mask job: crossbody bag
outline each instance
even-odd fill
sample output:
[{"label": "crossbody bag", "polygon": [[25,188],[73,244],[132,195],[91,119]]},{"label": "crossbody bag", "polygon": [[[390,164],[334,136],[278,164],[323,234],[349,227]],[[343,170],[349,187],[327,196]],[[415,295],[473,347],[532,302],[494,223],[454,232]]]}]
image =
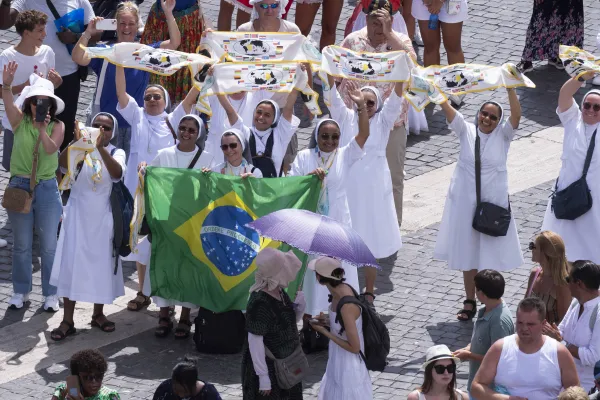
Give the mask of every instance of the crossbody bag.
[{"label": "crossbody bag", "polygon": [[34,195],[34,191],[36,184],[36,179],[39,155],[39,148],[41,141],[41,135],[46,133],[44,132],[39,134],[38,138],[34,147],[33,155],[32,168],[29,191],[27,190],[9,186],[5,188],[5,192],[2,201],[2,205],[6,210],[19,213],[28,214],[30,211]]},{"label": "crossbody bag", "polygon": [[590,190],[587,183],[587,175],[591,162],[595,147],[596,129],[593,134],[588,148],[581,178],[572,183],[562,190],[558,191],[558,177],[555,184],[555,189],[551,196],[551,208],[554,214],[557,219],[574,220],[584,214],[592,208],[593,202]]},{"label": "crossbody bag", "polygon": [[473,229],[484,234],[495,237],[506,236],[511,220],[511,215],[510,198],[508,209],[499,206],[492,203],[481,201],[481,169],[480,138],[476,131],[475,152],[475,170],[476,188],[477,204],[472,224]]}]

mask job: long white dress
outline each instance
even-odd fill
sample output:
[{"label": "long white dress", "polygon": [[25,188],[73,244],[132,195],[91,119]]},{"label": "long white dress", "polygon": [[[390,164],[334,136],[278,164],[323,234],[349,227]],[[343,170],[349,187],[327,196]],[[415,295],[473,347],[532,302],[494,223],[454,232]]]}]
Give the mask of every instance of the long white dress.
[{"label": "long white dress", "polygon": [[[192,160],[198,149],[197,146],[193,152],[181,152],[176,145],[160,150],[149,166],[172,168],[188,168]],[[142,240],[138,246],[139,256],[139,262],[147,266],[143,290],[144,295],[149,296],[151,292],[151,281],[150,277],[151,263],[151,245],[147,237]],[[197,307],[193,304],[170,299],[165,299],[154,295],[151,300],[159,307],[181,306],[191,308]],[[192,169],[212,168],[214,162],[214,157],[205,150],[201,155]]]},{"label": "long white dress", "polygon": [[[551,207],[551,200],[549,201],[541,230],[550,230],[559,234],[565,242],[567,259],[572,262],[579,260],[590,260],[596,263],[600,263],[600,247],[597,242],[600,234],[600,131],[596,134],[595,147],[587,177],[587,181],[593,201],[593,206],[588,212],[573,221],[556,219]],[[599,125],[588,125],[583,122],[580,111],[575,102],[571,108],[563,113],[556,111],[564,127],[564,132],[562,160],[562,166],[559,174],[558,189],[562,190],[575,181],[581,178],[588,147],[594,130],[600,127]]]},{"label": "long white dress", "polygon": [[[397,219],[393,196],[391,176],[386,156],[386,148],[391,130],[401,111],[401,98],[394,91],[384,103],[381,111],[375,114],[369,121],[370,135],[365,144],[363,157],[353,165],[348,173],[346,189],[348,204],[352,221],[352,226],[360,235],[376,258],[384,258],[393,254],[401,248],[402,244],[400,230]],[[339,123],[342,136],[340,140],[340,146],[347,144],[358,132],[358,114],[352,109],[347,108],[334,85],[331,90],[331,117]]]},{"label": "long white dress", "polygon": [[[325,186],[323,190],[327,190],[329,217],[345,225],[352,226],[350,214],[347,203],[346,188],[346,179],[351,166],[363,156],[363,152],[354,139],[347,145],[337,149],[337,153],[320,153],[317,148],[313,149],[305,149],[299,152],[291,168],[290,176],[304,176],[320,167],[329,171],[324,181]],[[315,272],[307,268],[302,286],[306,301],[306,314],[315,315],[328,310],[329,304],[328,298],[329,292],[326,287],[317,282]],[[346,283],[350,284],[358,293],[360,290],[358,279],[357,268],[347,263],[343,263],[343,268],[345,272]],[[334,157],[331,161],[326,157]]]},{"label": "long white dress", "polygon": [[[113,255],[113,219],[110,204],[110,196],[113,182],[120,180],[111,178],[97,149],[86,156],[81,170],[71,189],[71,194],[63,212],[63,218],[49,284],[57,286],[57,295],[75,301],[102,304],[110,304],[118,297],[124,295],[124,282],[120,259],[118,261],[118,272],[114,275],[115,259]],[[120,164],[124,175],[126,170],[125,162],[126,156],[123,150],[117,149],[112,157]],[[95,170],[100,170],[100,176],[95,182],[92,178]],[[107,149],[110,153],[115,146],[109,145]]]},{"label": "long white dress", "polygon": [[[368,370],[360,355],[349,352],[341,347],[332,340],[329,342],[328,357],[326,371],[322,379],[318,396],[318,400],[368,400],[373,399],[373,393],[370,375]],[[341,325],[335,322],[336,316],[336,312],[330,308],[329,311],[330,329],[331,333],[345,340],[348,340],[345,331],[339,336]],[[364,353],[364,341],[362,327],[362,314],[356,321],[356,327],[358,331],[361,351]]]},{"label": "long white dress", "polygon": [[[449,128],[458,135],[460,143],[459,159],[450,184],[434,251],[434,258],[447,261],[450,269],[463,271],[489,269],[504,271],[519,267],[524,262],[520,247],[517,229],[513,214],[506,237],[494,237],[480,233],[472,228],[472,223],[476,206],[475,165],[475,152],[476,128],[474,124],[466,122],[462,114],[457,112]],[[492,133],[488,134],[479,133],[481,144],[481,199],[508,209],[508,190],[507,157],[511,141],[516,133],[509,120],[500,123]]]}]

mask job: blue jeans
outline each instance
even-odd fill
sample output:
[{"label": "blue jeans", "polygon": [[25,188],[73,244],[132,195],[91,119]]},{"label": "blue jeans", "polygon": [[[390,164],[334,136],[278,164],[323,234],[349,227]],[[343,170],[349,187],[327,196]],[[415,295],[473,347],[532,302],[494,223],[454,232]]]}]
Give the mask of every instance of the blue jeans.
[{"label": "blue jeans", "polygon": [[[62,210],[62,204],[58,189],[57,180],[53,179],[43,180],[38,183],[34,190],[34,197],[31,211],[27,214],[7,211],[13,234],[12,274],[13,289],[14,293],[27,294],[32,291],[32,260],[33,232],[34,226],[40,241],[41,268],[42,278],[42,291],[44,296],[56,295],[57,289],[49,284],[57,243],[57,232]],[[30,178],[12,177],[8,186],[29,190]]]}]

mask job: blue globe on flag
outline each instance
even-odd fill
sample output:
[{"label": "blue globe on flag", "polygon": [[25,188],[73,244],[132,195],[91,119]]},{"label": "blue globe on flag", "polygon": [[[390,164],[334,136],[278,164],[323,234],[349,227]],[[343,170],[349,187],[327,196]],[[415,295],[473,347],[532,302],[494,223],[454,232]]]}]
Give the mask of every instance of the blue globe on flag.
[{"label": "blue globe on flag", "polygon": [[203,222],[200,234],[200,238],[205,255],[222,274],[229,276],[238,276],[249,268],[260,249],[260,237],[255,230],[245,227],[246,223],[252,222],[253,218],[244,210],[234,206],[229,205],[217,207],[208,213]]}]

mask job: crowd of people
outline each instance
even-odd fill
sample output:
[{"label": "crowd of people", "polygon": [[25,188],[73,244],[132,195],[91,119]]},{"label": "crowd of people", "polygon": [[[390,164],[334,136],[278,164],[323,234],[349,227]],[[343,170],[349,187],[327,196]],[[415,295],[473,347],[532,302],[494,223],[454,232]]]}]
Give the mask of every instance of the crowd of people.
[{"label": "crowd of people", "polygon": [[[74,315],[76,302],[94,303],[91,325],[108,334],[118,328],[102,310],[125,293],[121,261],[136,261],[139,291],[126,308],[138,312],[154,302],[160,309],[155,336],[187,339],[192,331],[191,311],[199,306],[151,294],[151,245],[148,237],[142,238],[135,253],[124,259],[114,252],[111,189],[119,181],[134,195],[147,166],[197,169],[206,174],[221,174],[253,179],[314,175],[323,182],[316,211],[356,230],[378,260],[400,252],[405,160],[407,134],[426,128],[425,114],[412,108],[402,94],[408,89],[402,82],[379,82],[374,84],[327,75],[325,83],[307,65],[299,64],[291,93],[259,91],[220,94],[210,97],[211,118],[194,108],[199,94],[186,67],[168,78],[90,57],[85,48],[140,41],[154,48],[195,52],[207,24],[196,0],[156,0],[144,26],[137,4],[127,1],[115,7],[116,35],[113,42],[102,43],[101,17],[96,17],[90,1],[13,0],[0,2],[0,29],[14,26],[21,40],[1,53],[4,143],[3,166],[12,175],[6,191],[30,193],[29,203],[3,201],[13,231],[11,309],[23,309],[32,289],[32,252],[34,231],[39,235],[45,311],[58,312],[62,298],[63,320],[51,333],[52,340],[61,341],[76,333]],[[465,299],[455,318],[463,322],[476,318],[470,345],[453,351],[441,344],[426,350],[423,385],[409,395],[408,399],[490,399],[495,398],[574,399],[600,386],[600,312],[600,251],[594,240],[600,235],[600,159],[594,143],[600,120],[600,90],[589,90],[579,107],[572,98],[585,81],[596,80],[592,72],[567,80],[560,91],[557,113],[564,127],[562,166],[539,233],[529,245],[536,267],[532,270],[515,318],[503,299],[505,283],[501,273],[523,265],[518,226],[509,206],[507,156],[522,115],[516,89],[508,89],[508,110],[493,100],[482,104],[473,123],[458,112],[463,96],[452,96],[440,105],[451,131],[459,138],[460,152],[448,192],[434,253],[436,259],[447,261],[449,269],[463,271]],[[371,381],[364,356],[366,309],[376,308],[376,268],[365,268],[365,289],[359,286],[357,268],[329,257],[313,257],[295,301],[284,290],[302,267],[296,255],[265,247],[256,257],[257,270],[245,312],[247,337],[242,358],[242,386],[245,399],[302,399],[302,382],[282,385],[275,361],[297,356],[301,346],[297,323],[326,339],[329,356],[318,399],[372,399]],[[465,62],[460,35],[468,13],[467,0],[359,1],[340,46],[354,51],[378,53],[402,50],[416,60],[413,44],[424,43],[424,66],[439,65],[442,37],[449,64]],[[533,60],[546,59],[560,68],[558,44],[582,45],[583,13],[581,2],[556,8],[553,0],[536,2],[520,69],[530,72]],[[277,0],[222,0],[217,29],[230,31],[234,6],[238,32],[296,32],[307,36],[322,2],[297,0],[295,24],[285,19],[292,2]],[[79,163],[69,192],[59,192],[58,183],[69,168],[69,148],[82,137],[75,120],[80,86],[89,68],[98,78],[86,125],[100,130],[94,149]],[[199,379],[195,363],[187,359],[175,367],[172,378],[159,386],[154,399],[220,399],[215,387]],[[116,399],[119,394],[101,385],[107,362],[95,349],[74,354],[69,370],[78,379],[81,398]],[[322,83],[329,87],[329,115],[313,122],[305,106],[300,116],[293,111],[301,90]],[[325,0],[319,49],[338,42],[335,34],[343,2]],[[583,198],[574,218],[558,215],[559,195],[575,190],[573,185],[584,185]],[[467,392],[456,389],[456,369],[459,362],[470,362]],[[308,149],[298,149],[297,128],[307,123],[315,125]],[[550,41],[538,24],[555,8],[560,12]],[[56,389],[55,400],[74,399],[69,381]],[[476,216],[490,210],[501,215],[500,228]],[[72,16],[77,22],[69,28],[58,26],[62,16]],[[344,301],[361,293],[362,305]],[[175,306],[182,307],[176,327],[173,318]]]}]

